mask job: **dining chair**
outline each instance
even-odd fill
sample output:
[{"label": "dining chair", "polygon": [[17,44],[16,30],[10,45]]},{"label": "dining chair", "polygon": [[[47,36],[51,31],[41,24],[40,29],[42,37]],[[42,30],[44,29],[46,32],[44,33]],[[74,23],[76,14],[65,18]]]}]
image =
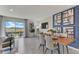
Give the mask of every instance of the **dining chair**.
[{"label": "dining chair", "polygon": [[[68,33],[66,32],[64,33],[60,33],[60,36],[63,37],[68,38]],[[63,44],[63,53],[64,55],[65,48],[66,46],[67,54],[69,54],[69,52],[68,45],[64,46]]]},{"label": "dining chair", "polygon": [[50,50],[51,52],[52,55],[54,50],[58,50],[58,52],[59,52],[57,44],[53,41],[51,36],[49,35],[45,35],[46,44],[46,48],[45,52],[46,54],[47,50]]},{"label": "dining chair", "polygon": [[39,41],[40,43],[39,48],[43,47],[41,48],[43,48],[43,52],[44,54],[45,43],[45,39],[43,33],[42,33],[40,34],[39,35]]}]

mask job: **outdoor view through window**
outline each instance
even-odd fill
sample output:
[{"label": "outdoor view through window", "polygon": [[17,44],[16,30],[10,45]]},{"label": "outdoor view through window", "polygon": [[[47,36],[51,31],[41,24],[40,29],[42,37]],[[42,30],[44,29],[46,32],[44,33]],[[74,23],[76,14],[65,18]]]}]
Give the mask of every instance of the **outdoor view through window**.
[{"label": "outdoor view through window", "polygon": [[15,37],[19,37],[23,36],[24,32],[24,23],[22,22],[15,22],[11,21],[7,21],[3,23],[5,23],[5,28],[6,36],[7,36],[11,35]]}]

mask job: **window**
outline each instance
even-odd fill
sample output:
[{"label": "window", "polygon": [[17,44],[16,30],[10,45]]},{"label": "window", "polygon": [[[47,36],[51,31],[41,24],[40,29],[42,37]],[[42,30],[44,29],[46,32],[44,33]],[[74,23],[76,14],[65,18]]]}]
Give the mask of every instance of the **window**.
[{"label": "window", "polygon": [[14,35],[15,29],[15,22],[7,21],[3,23],[5,23],[5,30],[6,36]]},{"label": "window", "polygon": [[15,29],[16,35],[17,36],[23,36],[24,32],[25,27],[24,29],[24,23],[20,22],[15,22],[16,30]]},{"label": "window", "polygon": [[6,21],[4,22],[5,26],[5,32],[6,36],[10,36],[11,35],[15,37],[22,36],[23,36],[25,29],[25,24],[22,22],[18,22],[10,21]]}]

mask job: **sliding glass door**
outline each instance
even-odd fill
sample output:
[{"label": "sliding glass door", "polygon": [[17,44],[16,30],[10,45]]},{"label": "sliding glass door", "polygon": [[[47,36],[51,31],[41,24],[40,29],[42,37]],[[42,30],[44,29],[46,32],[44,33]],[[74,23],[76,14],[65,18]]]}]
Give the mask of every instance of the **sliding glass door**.
[{"label": "sliding glass door", "polygon": [[5,26],[5,35],[8,36],[12,36],[10,35],[14,36],[15,34],[15,22],[11,21],[6,21],[4,22]]},{"label": "sliding glass door", "polygon": [[15,36],[19,37],[17,36],[21,37],[24,36],[25,28],[25,24],[22,22],[15,22]]},{"label": "sliding glass door", "polygon": [[8,36],[21,37],[24,35],[25,30],[25,26],[24,22],[11,21],[6,21],[4,22],[5,26],[5,35]]}]

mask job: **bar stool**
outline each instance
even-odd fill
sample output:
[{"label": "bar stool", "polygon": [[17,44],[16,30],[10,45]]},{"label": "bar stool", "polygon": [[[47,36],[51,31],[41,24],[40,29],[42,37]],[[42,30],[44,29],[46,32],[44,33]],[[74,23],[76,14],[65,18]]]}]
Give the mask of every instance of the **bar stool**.
[{"label": "bar stool", "polygon": [[[52,39],[51,35],[47,34],[48,35],[45,35],[46,44],[46,48],[45,53],[48,51],[46,50],[50,50],[52,55],[54,50],[58,50],[58,48],[58,47]],[[58,51],[58,52],[59,52],[60,51]]]}]

